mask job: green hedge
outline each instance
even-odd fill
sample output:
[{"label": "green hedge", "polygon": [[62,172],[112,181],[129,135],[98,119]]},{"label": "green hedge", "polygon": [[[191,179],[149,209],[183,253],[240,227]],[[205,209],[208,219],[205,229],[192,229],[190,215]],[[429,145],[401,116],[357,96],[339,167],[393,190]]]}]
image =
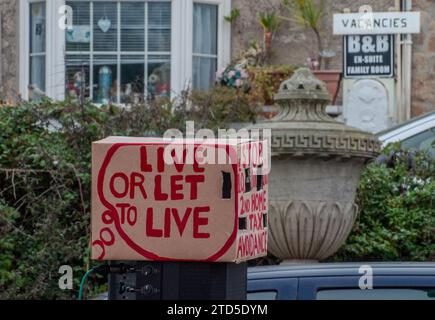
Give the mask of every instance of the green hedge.
[{"label": "green hedge", "polygon": [[423,261],[428,260],[435,261],[435,159],[424,153],[398,151],[397,146],[393,146],[384,151],[384,155],[377,161],[368,166],[362,176],[358,192],[357,201],[361,210],[354,229],[347,242],[334,259],[340,261],[392,261]]},{"label": "green hedge", "polygon": [[88,239],[89,217],[90,155],[89,146],[93,140],[100,138],[110,131],[106,124],[109,115],[90,106],[84,106],[83,112],[79,112],[68,104],[56,104],[46,101],[39,104],[24,103],[18,106],[1,106],[0,111],[0,277],[0,298],[71,298],[74,293],[59,290],[57,283],[59,267],[64,264],[73,265],[76,276],[74,285],[77,287],[80,275],[89,263],[87,248]]}]

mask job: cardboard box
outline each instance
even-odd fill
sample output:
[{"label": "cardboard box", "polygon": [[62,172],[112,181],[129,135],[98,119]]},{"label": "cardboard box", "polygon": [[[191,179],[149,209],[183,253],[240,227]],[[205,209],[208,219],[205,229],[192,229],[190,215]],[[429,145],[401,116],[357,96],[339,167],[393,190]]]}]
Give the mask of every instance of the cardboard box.
[{"label": "cardboard box", "polygon": [[110,137],[92,144],[92,258],[102,260],[192,261],[213,262],[240,262],[267,255],[268,221],[268,175],[255,169],[264,168],[266,149],[262,141],[241,141],[213,140],[202,144],[179,139],[170,143],[162,139],[143,138]]}]

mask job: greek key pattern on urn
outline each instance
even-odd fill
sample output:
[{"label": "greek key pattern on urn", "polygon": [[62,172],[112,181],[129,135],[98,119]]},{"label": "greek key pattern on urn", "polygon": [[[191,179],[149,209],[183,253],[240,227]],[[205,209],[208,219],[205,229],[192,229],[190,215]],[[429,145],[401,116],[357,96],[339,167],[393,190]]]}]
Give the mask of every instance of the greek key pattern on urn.
[{"label": "greek key pattern on urn", "polygon": [[273,149],[313,149],[333,151],[346,151],[346,150],[364,153],[370,153],[377,152],[380,148],[379,143],[372,139],[355,137],[345,137],[338,135],[304,135],[282,134],[274,134],[272,137],[272,142],[271,144]]}]

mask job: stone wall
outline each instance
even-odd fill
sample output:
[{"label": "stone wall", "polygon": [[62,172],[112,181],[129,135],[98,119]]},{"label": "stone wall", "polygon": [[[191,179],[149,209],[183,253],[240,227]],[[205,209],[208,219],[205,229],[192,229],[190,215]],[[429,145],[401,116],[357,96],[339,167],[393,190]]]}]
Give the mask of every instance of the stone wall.
[{"label": "stone wall", "polygon": [[19,37],[18,6],[18,0],[0,0],[0,12],[2,20],[1,31],[2,40],[1,43],[2,48],[0,80],[0,99],[11,101],[16,100],[18,91],[19,57]]},{"label": "stone wall", "polygon": [[[422,11],[422,33],[414,38],[413,81],[412,115],[415,116],[435,109],[435,60],[435,14],[435,0],[414,0],[414,11]],[[283,22],[280,27],[274,39],[270,64],[287,64],[301,66],[306,63],[306,58],[317,56],[315,37],[313,33],[298,27],[295,23]],[[273,10],[283,16],[290,16],[289,12],[281,4],[283,0],[232,0],[233,7],[240,9],[241,15],[233,26],[232,54],[236,56],[247,47],[252,40],[261,41],[262,29],[258,22],[258,13]],[[323,36],[325,49],[336,51],[336,57],[331,60],[330,68],[342,69],[342,36],[332,36],[332,21],[333,13],[343,12],[346,7],[355,13],[363,3],[369,5],[376,11],[387,11],[396,4],[394,0],[366,0],[362,1],[348,0],[326,0],[327,17],[325,21]]]},{"label": "stone wall", "polygon": [[[258,22],[258,13],[275,10],[280,16],[289,17],[291,16],[290,12],[282,6],[282,0],[262,0],[258,1],[248,0],[232,0],[233,7],[240,9],[241,15],[237,21],[233,24],[233,39],[232,48],[233,56],[236,56],[247,47],[252,40],[261,41],[262,31],[260,24]],[[317,47],[314,34],[310,31],[305,30],[295,23],[286,22],[282,22],[274,40],[271,61],[271,63],[279,64],[304,65],[308,57],[317,57]],[[366,1],[344,0],[336,1],[326,0],[325,8],[327,12],[327,16],[324,23],[323,36],[325,49],[330,49],[336,51],[336,56],[331,62],[331,68],[337,68],[341,69],[342,41],[342,36],[333,36],[332,27],[333,13],[343,12],[343,9],[348,8],[352,11],[357,11],[363,2],[364,3],[372,6],[375,11],[385,11],[394,5],[395,0],[364,0]]]}]

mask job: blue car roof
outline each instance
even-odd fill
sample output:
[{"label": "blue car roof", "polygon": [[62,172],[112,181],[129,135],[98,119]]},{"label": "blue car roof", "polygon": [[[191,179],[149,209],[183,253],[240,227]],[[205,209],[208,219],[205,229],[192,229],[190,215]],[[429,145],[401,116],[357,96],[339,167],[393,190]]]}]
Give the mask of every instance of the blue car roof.
[{"label": "blue car roof", "polygon": [[292,264],[275,266],[257,267],[249,268],[248,273],[248,279],[262,279],[285,278],[291,278],[329,276],[349,276],[360,275],[359,270],[361,266],[369,266],[373,268],[374,275],[428,275],[435,276],[435,263],[431,262],[414,263],[412,262],[399,262],[395,263],[387,262],[366,262],[356,263],[329,263],[307,264]]}]

